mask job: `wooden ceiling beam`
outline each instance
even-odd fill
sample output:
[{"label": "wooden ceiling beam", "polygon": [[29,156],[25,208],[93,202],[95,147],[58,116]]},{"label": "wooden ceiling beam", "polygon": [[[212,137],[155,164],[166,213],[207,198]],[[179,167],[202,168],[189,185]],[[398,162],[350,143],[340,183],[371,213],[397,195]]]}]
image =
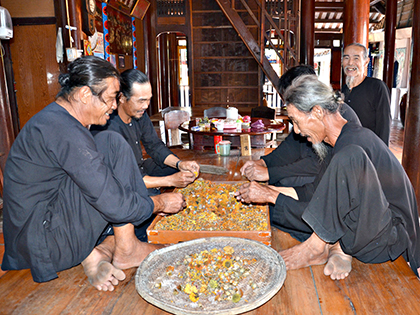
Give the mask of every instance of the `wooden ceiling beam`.
[{"label": "wooden ceiling beam", "polygon": [[342,12],[344,8],[344,3],[342,2],[327,2],[315,1],[315,11],[317,12],[321,11],[326,12]]}]

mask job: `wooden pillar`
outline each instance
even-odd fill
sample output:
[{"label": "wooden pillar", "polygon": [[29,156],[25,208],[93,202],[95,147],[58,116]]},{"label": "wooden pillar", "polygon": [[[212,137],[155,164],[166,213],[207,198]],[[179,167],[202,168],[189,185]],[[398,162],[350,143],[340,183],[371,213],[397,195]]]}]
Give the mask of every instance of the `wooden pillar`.
[{"label": "wooden pillar", "polygon": [[162,109],[170,106],[170,76],[169,72],[171,71],[170,67],[169,54],[170,45],[169,40],[169,34],[163,33],[158,36],[159,48],[158,61],[159,59],[159,87],[160,91],[159,96],[161,103]]},{"label": "wooden pillar", "polygon": [[[13,124],[11,110],[8,93],[7,84],[5,78],[5,74],[4,63],[0,61],[0,176],[1,184],[3,180],[3,172],[8,154],[15,138],[15,134],[13,128]],[[3,188],[0,184],[0,195],[3,196]]]},{"label": "wooden pillar", "polygon": [[344,21],[343,25],[344,41],[344,47],[352,43],[359,43],[364,45],[368,48],[369,21],[370,0],[345,0],[344,7]]},{"label": "wooden pillar", "polygon": [[147,111],[150,116],[159,112],[159,106],[158,77],[158,70],[157,63],[158,65],[157,48],[156,30],[157,20],[157,1],[150,1],[150,6],[143,20],[143,24],[144,28],[143,32],[144,36],[144,48],[146,49],[145,54],[145,72],[148,76],[152,87],[152,92],[154,96],[151,100],[151,102]]},{"label": "wooden pillar", "polygon": [[[72,37],[74,41],[74,43],[72,43],[72,47],[76,47],[78,50],[83,49],[82,40],[82,0],[69,0],[68,3],[69,16],[70,22],[72,27],[77,27],[77,30],[71,32]],[[63,38],[67,32],[68,35],[69,30],[65,29],[64,31],[63,29]]]},{"label": "wooden pillar", "polygon": [[178,42],[178,38],[176,32],[171,32],[173,33],[168,34],[169,40],[169,51],[168,49],[169,55],[168,57],[169,61],[169,66],[170,88],[170,106],[180,106],[179,101],[179,65]]},{"label": "wooden pillar", "polygon": [[[409,105],[407,109],[405,121],[404,140],[402,164],[408,175],[414,187],[418,205],[420,205],[420,131],[420,61],[418,57],[413,57],[412,61],[411,78],[409,90]],[[420,40],[417,34],[420,32],[420,1],[414,1],[412,30],[413,56],[420,56]],[[420,206],[417,207],[420,214]]]},{"label": "wooden pillar", "polygon": [[397,0],[387,0],[386,7],[385,30],[385,36],[384,40],[385,42],[384,53],[383,76],[383,80],[391,92],[393,87],[394,66],[395,44],[396,27],[397,9]]},{"label": "wooden pillar", "polygon": [[315,33],[314,29],[315,19],[315,0],[307,0],[302,2],[301,11],[301,31],[300,52],[300,56],[299,60],[300,64],[314,65],[314,51]]}]

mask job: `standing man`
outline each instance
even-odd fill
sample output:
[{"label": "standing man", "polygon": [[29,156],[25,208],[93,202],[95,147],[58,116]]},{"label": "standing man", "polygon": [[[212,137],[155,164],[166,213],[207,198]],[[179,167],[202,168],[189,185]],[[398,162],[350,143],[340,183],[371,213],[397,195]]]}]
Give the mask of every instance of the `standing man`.
[{"label": "standing man", "polygon": [[388,88],[384,82],[378,79],[365,76],[365,71],[369,62],[368,53],[366,47],[358,43],[352,43],[345,48],[343,56],[342,65],[346,78],[346,84],[341,88],[345,96],[345,101],[357,114],[363,127],[367,128],[373,131],[377,136],[383,140],[386,145],[389,145],[391,119],[390,108],[390,93]]}]

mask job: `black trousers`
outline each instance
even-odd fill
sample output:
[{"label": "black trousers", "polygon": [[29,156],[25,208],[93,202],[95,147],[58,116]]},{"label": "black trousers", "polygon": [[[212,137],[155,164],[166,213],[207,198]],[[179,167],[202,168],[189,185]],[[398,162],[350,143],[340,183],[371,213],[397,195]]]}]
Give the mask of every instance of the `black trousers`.
[{"label": "black trousers", "polygon": [[[70,178],[67,183],[60,189],[60,193],[55,202],[59,204],[62,197],[71,202],[72,206],[66,213],[66,218],[65,222],[60,222],[50,221],[48,225],[44,227],[47,231],[47,241],[51,259],[57,272],[63,270],[70,268],[84,260],[92,251],[108,224],[101,214],[87,202],[79,188]],[[133,187],[133,190],[140,191],[142,186],[138,185],[142,180],[132,149],[124,139],[115,132],[104,131],[94,136],[98,151],[105,155],[104,163],[112,170],[113,175],[125,186]]]},{"label": "black trousers", "polygon": [[384,194],[374,166],[362,148],[352,145],[345,148],[335,155],[329,165],[310,202],[300,202],[285,196],[279,197],[275,206],[271,210],[271,218],[273,225],[289,233],[299,240],[306,240],[314,231],[324,242],[333,243],[339,241],[344,252],[366,263],[379,263],[396,259],[407,250],[408,242],[408,235],[401,218],[397,217],[391,210]]}]

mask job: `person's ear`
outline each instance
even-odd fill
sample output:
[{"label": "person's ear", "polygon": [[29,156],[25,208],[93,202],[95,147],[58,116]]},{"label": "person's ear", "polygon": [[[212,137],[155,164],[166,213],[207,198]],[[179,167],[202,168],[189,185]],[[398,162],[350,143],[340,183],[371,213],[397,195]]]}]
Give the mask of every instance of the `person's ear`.
[{"label": "person's ear", "polygon": [[324,116],[324,112],[322,107],[318,105],[315,105],[312,109],[312,111],[311,111],[314,117],[320,120],[322,120]]},{"label": "person's ear", "polygon": [[118,106],[119,105],[123,104],[127,102],[127,98],[125,96],[121,91],[119,97],[117,104],[118,102]]},{"label": "person's ear", "polygon": [[88,86],[84,86],[80,88],[77,94],[81,102],[85,103],[85,104],[89,102],[93,96],[92,90]]},{"label": "person's ear", "polygon": [[368,65],[370,61],[369,57],[365,59],[367,60],[364,61],[364,67],[365,69]]}]

